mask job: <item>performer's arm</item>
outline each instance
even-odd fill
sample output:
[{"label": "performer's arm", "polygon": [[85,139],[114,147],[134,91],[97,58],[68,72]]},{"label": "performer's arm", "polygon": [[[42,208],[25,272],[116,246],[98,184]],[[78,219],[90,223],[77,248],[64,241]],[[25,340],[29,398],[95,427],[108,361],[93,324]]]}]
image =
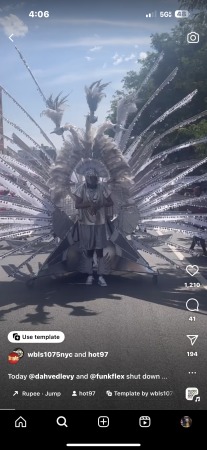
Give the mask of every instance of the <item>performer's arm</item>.
[{"label": "performer's arm", "polygon": [[112,199],[111,196],[108,196],[106,199],[104,196],[104,206],[109,207],[113,206],[113,204],[114,204]]},{"label": "performer's arm", "polygon": [[109,207],[113,206],[113,202],[110,196],[106,197],[103,197],[103,202],[97,202],[93,204],[91,210],[96,213],[100,208],[104,206],[105,207]]},{"label": "performer's arm", "polygon": [[89,202],[84,201],[86,202],[84,202],[82,198],[75,195],[75,208],[78,209],[84,209],[89,208],[91,207],[91,203]]}]

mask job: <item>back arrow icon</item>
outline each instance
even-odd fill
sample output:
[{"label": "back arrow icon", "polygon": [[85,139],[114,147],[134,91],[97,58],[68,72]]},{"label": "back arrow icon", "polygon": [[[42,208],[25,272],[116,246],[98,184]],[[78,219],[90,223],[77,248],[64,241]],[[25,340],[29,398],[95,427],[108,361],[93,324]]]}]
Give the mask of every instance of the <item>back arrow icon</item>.
[{"label": "back arrow icon", "polygon": [[13,37],[13,32],[9,37],[9,38],[13,43],[12,35]]}]

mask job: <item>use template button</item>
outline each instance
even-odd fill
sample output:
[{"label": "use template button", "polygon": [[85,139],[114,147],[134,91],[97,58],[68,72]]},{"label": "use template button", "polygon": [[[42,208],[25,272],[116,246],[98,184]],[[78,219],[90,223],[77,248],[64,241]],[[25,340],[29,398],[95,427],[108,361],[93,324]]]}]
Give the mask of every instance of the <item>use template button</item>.
[{"label": "use template button", "polygon": [[23,343],[60,343],[64,341],[65,340],[65,336],[63,332],[59,331],[12,331],[8,334],[8,338],[9,342],[16,343],[16,342]]}]

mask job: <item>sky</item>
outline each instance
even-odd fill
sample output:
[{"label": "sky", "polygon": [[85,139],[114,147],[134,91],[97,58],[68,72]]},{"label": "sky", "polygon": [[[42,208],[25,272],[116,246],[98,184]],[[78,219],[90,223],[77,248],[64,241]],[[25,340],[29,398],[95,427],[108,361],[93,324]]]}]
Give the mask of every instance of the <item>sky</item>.
[{"label": "sky", "polygon": [[[41,111],[45,109],[45,104],[36,87],[34,82],[14,47],[16,45],[24,57],[46,98],[52,93],[55,97],[61,90],[64,95],[69,94],[67,107],[65,111],[62,124],[68,122],[77,126],[83,127],[88,109],[85,99],[84,85],[89,85],[94,81],[102,79],[104,83],[110,82],[106,89],[106,96],[101,103],[97,113],[100,123],[106,117],[114,92],[122,87],[121,81],[128,71],[133,70],[138,72],[140,68],[139,59],[144,59],[150,49],[151,35],[157,32],[169,32],[178,19],[174,19],[174,9],[179,9],[177,1],[173,0],[150,1],[134,0],[113,0],[109,1],[77,0],[72,2],[60,0],[54,1],[13,1],[10,5],[8,1],[0,0],[0,83],[37,121],[58,148],[62,145],[62,138],[50,133],[54,128],[52,122],[45,117],[40,117]],[[3,95],[4,116],[20,126],[40,144],[47,144],[36,128],[8,97]],[[37,18],[29,16],[30,11],[49,11],[49,17]],[[158,13],[162,10],[173,12],[172,18],[160,18]],[[15,130],[5,122],[4,131],[9,137]],[[146,18],[146,14],[157,10],[157,18]],[[13,42],[8,38],[12,35]]]}]

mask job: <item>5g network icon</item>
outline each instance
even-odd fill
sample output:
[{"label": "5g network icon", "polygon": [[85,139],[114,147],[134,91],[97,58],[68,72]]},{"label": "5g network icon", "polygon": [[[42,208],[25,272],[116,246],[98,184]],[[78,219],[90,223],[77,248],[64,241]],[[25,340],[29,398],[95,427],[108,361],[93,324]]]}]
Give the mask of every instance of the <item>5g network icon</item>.
[{"label": "5g network icon", "polygon": [[187,42],[190,43],[199,43],[199,34],[196,32],[191,32],[187,34]]}]

